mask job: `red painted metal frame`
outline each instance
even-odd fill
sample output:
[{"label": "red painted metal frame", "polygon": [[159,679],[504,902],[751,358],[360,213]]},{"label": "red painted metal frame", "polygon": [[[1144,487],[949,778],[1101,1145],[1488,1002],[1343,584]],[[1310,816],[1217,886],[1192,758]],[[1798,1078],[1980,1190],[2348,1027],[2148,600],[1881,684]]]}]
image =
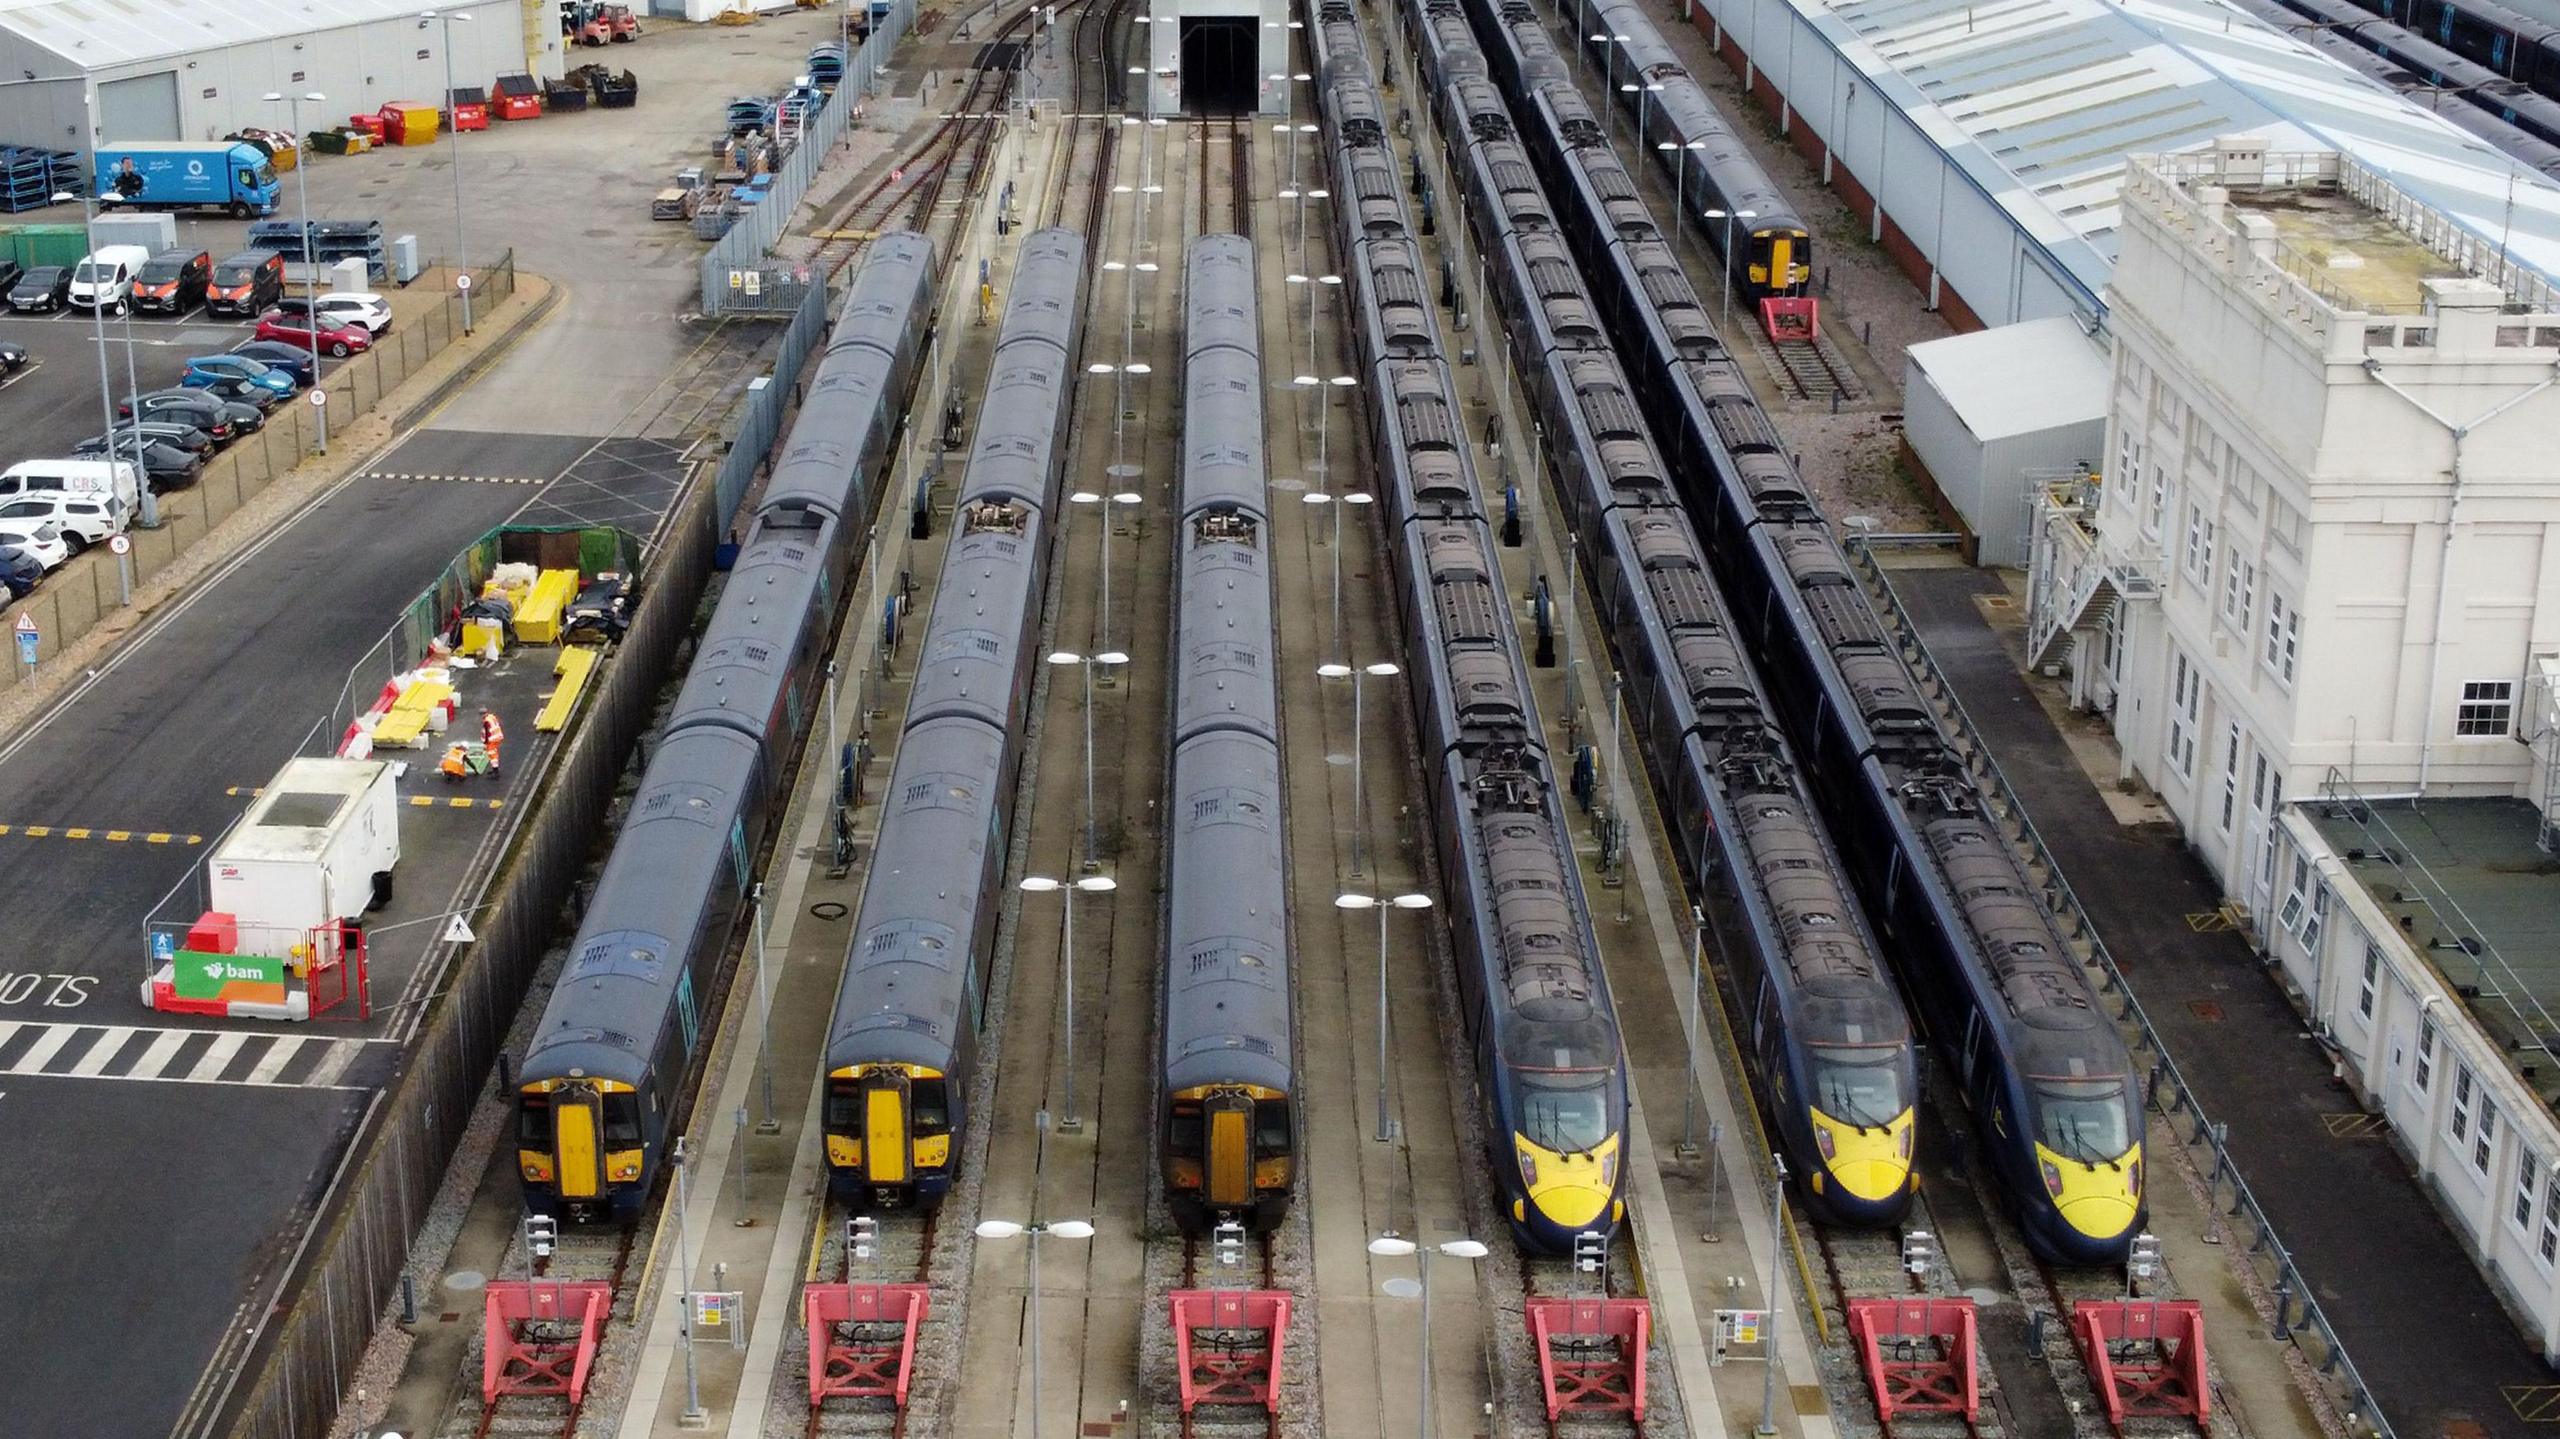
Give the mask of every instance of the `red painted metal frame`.
[{"label": "red painted metal frame", "polygon": [[1568,1413],[1623,1413],[1641,1427],[1646,1413],[1646,1358],[1650,1333],[1650,1302],[1640,1299],[1583,1299],[1533,1298],[1526,1300],[1524,1316],[1538,1360],[1550,1427]]},{"label": "red painted metal frame", "polygon": [[2203,1323],[2199,1301],[2141,1300],[2082,1300],[2073,1305],[2072,1326],[2098,1393],[2107,1407],[2111,1423],[2120,1434],[2129,1418],[2190,1418],[2202,1429],[2209,1424],[2210,1402]]},{"label": "red painted metal frame", "polygon": [[1849,1328],[1881,1417],[1888,1424],[1903,1414],[1953,1413],[1973,1422],[1979,1410],[1978,1357],[1976,1314],[1973,1300],[1957,1298],[1869,1298],[1849,1300]]},{"label": "red painted metal frame", "polygon": [[[901,1411],[908,1402],[917,1332],[929,1313],[929,1286],[922,1284],[836,1284],[811,1284],[804,1292],[804,1316],[808,1333],[810,1403],[814,1409],[830,1398],[890,1398]],[[852,1325],[852,1332],[839,1336],[837,1325]]]},{"label": "red painted metal frame", "polygon": [[1278,1290],[1181,1290],[1170,1294],[1170,1313],[1178,1351],[1177,1373],[1182,1411],[1187,1416],[1198,1405],[1254,1405],[1276,1414],[1276,1393],[1293,1296]]},{"label": "red painted metal frame", "polygon": [[[564,1395],[573,1407],[582,1403],[598,1340],[611,1306],[612,1284],[600,1281],[491,1281],[485,1288],[483,1401],[490,1404],[507,1395]],[[557,1326],[576,1325],[574,1334],[557,1332]]]},{"label": "red painted metal frame", "polygon": [[1778,343],[1815,340],[1819,332],[1819,301],[1810,297],[1768,297],[1761,301],[1762,322],[1771,340]]}]

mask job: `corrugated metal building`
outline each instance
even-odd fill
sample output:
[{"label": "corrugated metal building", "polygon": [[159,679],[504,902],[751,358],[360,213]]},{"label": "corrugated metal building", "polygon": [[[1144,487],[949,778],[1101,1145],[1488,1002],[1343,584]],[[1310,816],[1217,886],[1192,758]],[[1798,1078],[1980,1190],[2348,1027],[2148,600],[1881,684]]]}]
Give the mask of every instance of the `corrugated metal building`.
[{"label": "corrugated metal building", "polygon": [[[268,92],[323,93],[326,103],[302,107],[306,129],[396,100],[437,101],[445,85],[444,25],[423,19],[420,0],[0,0],[0,143],[81,151],[97,141],[218,138],[247,126],[288,128],[285,108],[260,99]],[[551,0],[481,0],[456,7],[472,20],[453,25],[455,84],[486,87],[500,73],[561,73],[561,42]]]},{"label": "corrugated metal building", "polygon": [[2102,457],[2109,382],[2108,361],[2102,348],[2071,318],[2051,317],[1914,344],[1907,352],[1904,437],[1912,458],[1934,490],[1976,540],[1975,563],[2022,568],[2028,562],[2029,496],[2053,475],[2097,470]]},{"label": "corrugated metal building", "polygon": [[1689,12],[1798,146],[1869,222],[1870,232],[1960,326],[2069,314],[2102,319],[2127,154],[2190,150],[2225,135],[2260,136],[2271,151],[2334,150],[2351,155],[2527,266],[2560,276],[2560,189],[2429,111],[2218,0],[1701,0]]}]

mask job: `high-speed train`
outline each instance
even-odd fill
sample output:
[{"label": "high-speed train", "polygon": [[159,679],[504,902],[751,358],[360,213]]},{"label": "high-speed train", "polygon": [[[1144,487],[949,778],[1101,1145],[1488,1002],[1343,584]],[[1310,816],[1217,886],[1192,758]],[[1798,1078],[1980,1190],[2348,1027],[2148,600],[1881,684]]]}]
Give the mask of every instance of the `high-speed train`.
[{"label": "high-speed train", "polygon": [[919,648],[914,680],[832,1015],[824,1056],[826,1165],[834,1190],[855,1209],[932,1205],[947,1191],[959,1159],[987,1004],[1025,712],[1039,656],[1039,630],[1081,334],[1087,246],[1075,230],[1045,229],[1024,238],[1004,310],[934,601]]},{"label": "high-speed train", "polygon": [[1580,1235],[1612,1236],[1625,1213],[1621,1187],[1627,1120],[1626,1057],[1565,820],[1462,428],[1463,419],[1400,189],[1401,177],[1356,16],[1346,0],[1322,0],[1309,38],[1319,67],[1327,143],[1344,203],[1335,208],[1349,268],[1385,514],[1435,838],[1445,883],[1462,1020],[1485,1118],[1492,1167],[1516,1241],[1531,1252],[1569,1254]]},{"label": "high-speed train", "polygon": [[[1709,898],[1748,1024],[1766,1102],[1806,1201],[1829,1219],[1873,1226],[1899,1222],[1913,1194],[1918,1078],[1913,1026],[1771,711],[1598,311],[1560,227],[1565,212],[1549,204],[1499,91],[1483,76],[1474,35],[1456,21],[1428,26],[1418,53],[1432,81],[1455,182],[1489,270],[1505,334],[1537,416],[1550,480],[1566,512],[1625,678],[1628,711],[1692,882]],[[1633,196],[1632,181],[1604,149],[1583,182],[1598,192]],[[1702,313],[1675,266],[1650,293],[1683,316]],[[1563,65],[1532,22],[1527,70]],[[1567,85],[1551,98],[1596,133],[1598,123]],[[1623,219],[1645,223],[1641,244],[1665,248],[1639,207]]]},{"label": "high-speed train", "polygon": [[1294,1174],[1294,1049],[1276,680],[1277,673],[1254,245],[1243,236],[1221,233],[1192,240],[1185,261],[1184,434],[1180,450],[1173,681],[1158,1119],[1159,1156],[1169,1206],[1179,1226],[1197,1234],[1230,1217],[1267,1232],[1285,1215]]},{"label": "high-speed train", "polygon": [[[2560,99],[2552,98],[2560,77],[2551,52],[2557,42],[2545,29],[2500,6],[2485,7],[2500,14],[2479,13],[2471,0],[2457,6],[2441,3],[2364,5],[2346,0],[2279,0],[2288,9],[2387,59],[2427,85],[2443,90],[2545,144],[2560,144]],[[2413,20],[2436,22],[2421,29],[2395,22],[2414,8]],[[2518,22],[2527,26],[2520,41],[2507,27]],[[2500,62],[2482,62],[2480,51],[2499,54]]]},{"label": "high-speed train", "polygon": [[[2032,1247],[2063,1263],[2119,1261],[2145,1212],[2141,1147],[2146,1078],[1983,803],[1732,356],[1702,310],[1667,299],[1677,267],[1636,199],[1601,177],[1608,141],[1547,67],[1532,65],[1540,116],[1519,131],[1546,169],[1582,176],[1558,197],[1572,218],[1565,226],[1611,331],[1630,356],[1627,374],[1807,776],[1928,1034],[1954,1072]],[[1533,49],[1517,27],[1500,27],[1508,44]]]},{"label": "high-speed train", "polygon": [[855,275],[792,431],[585,912],[577,936],[516,1075],[517,1160],[527,1209],[548,1215],[631,1218],[641,1209],[680,1108],[762,842],[781,809],[792,761],[814,712],[828,647],[895,443],[935,311],[935,253],[923,236],[899,231],[872,241]]}]

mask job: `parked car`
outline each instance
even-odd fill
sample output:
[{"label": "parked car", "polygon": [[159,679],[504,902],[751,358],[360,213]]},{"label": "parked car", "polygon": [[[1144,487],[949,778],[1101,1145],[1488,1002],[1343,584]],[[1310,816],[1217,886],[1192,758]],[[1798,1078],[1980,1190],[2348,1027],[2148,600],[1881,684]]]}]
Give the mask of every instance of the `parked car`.
[{"label": "parked car", "polygon": [[315,326],[307,313],[289,313],[279,307],[262,317],[255,331],[256,338],[310,346],[316,338],[319,347],[332,357],[342,358],[370,349],[372,333],[360,325],[322,317]]},{"label": "parked car", "polygon": [[275,341],[250,340],[236,346],[228,353],[259,361],[271,368],[286,372],[299,387],[308,388],[317,381],[317,362],[309,349]]},{"label": "parked car", "polygon": [[145,246],[113,243],[93,251],[74,268],[68,293],[68,303],[85,308],[104,308],[109,314],[123,314],[131,302],[134,279],[152,256]]},{"label": "parked car", "polygon": [[182,377],[181,386],[226,400],[252,406],[263,412],[283,402],[292,392],[290,388],[280,391],[264,383],[244,376],[190,371]]},{"label": "parked car", "polygon": [[[141,439],[140,462],[155,493],[192,484],[199,476],[204,461],[198,454],[178,445],[146,434]],[[128,460],[135,458],[135,438],[129,430],[120,428],[111,440],[105,436],[92,436],[73,445],[74,454],[81,457],[105,457],[111,452],[118,458]]]},{"label": "parked car", "polygon": [[11,345],[0,345],[0,375],[15,373],[25,367],[29,360],[29,353],[22,347]]},{"label": "parked car", "polygon": [[241,380],[268,391],[278,400],[290,397],[299,386],[294,377],[282,369],[270,366],[254,358],[233,353],[200,356],[189,359],[181,384],[187,387],[202,387],[204,382],[217,377]]},{"label": "parked car", "polygon": [[[195,426],[221,441],[262,428],[264,414],[255,406],[226,401],[200,391],[180,388],[149,392],[140,397],[140,412],[143,418],[176,419]],[[118,404],[118,419],[133,417],[137,405],[131,399]]]},{"label": "parked car", "polygon": [[22,313],[35,313],[59,310],[66,304],[71,275],[70,268],[58,266],[40,266],[26,271],[6,292],[6,302],[12,310]]},{"label": "parked car", "polygon": [[209,434],[180,417],[133,422],[128,420],[117,425],[114,433],[119,437],[128,437],[138,429],[145,439],[173,446],[191,454],[209,457],[217,447]]},{"label": "parked car", "polygon": [[206,295],[208,313],[258,316],[284,295],[284,262],[280,252],[252,250],[231,256],[215,264]]},{"label": "parked car", "polygon": [[40,524],[58,528],[69,550],[75,554],[126,530],[128,513],[120,498],[102,495],[28,495],[0,503],[0,528],[16,524]]},{"label": "parked car", "polygon": [[330,292],[315,297],[288,296],[278,301],[273,309],[296,317],[316,311],[324,321],[359,325],[372,335],[386,334],[394,319],[388,301],[376,292]]},{"label": "parked car", "polygon": [[212,268],[210,253],[203,250],[180,247],[159,251],[140,267],[131,290],[135,310],[184,314],[202,302],[208,293]]},{"label": "parked car", "polygon": [[0,295],[4,295],[24,277],[25,268],[13,258],[0,256]]},{"label": "parked car", "polygon": [[40,560],[21,548],[0,545],[0,585],[5,585],[5,591],[10,600],[23,598],[34,589],[44,576],[45,567]]},{"label": "parked car", "polygon": [[60,529],[53,524],[39,521],[0,520],[0,547],[17,551],[34,560],[47,575],[69,560],[72,551]]}]

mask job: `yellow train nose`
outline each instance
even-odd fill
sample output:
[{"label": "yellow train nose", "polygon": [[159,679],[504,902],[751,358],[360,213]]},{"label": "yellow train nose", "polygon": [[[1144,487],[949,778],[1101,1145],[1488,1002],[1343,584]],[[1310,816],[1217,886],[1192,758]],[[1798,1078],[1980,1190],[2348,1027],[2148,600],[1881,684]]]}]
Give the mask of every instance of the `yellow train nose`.
[{"label": "yellow train nose", "polygon": [[1608,1189],[1577,1184],[1553,1184],[1534,1189],[1531,1198],[1540,1216],[1548,1222],[1568,1231],[1577,1231],[1591,1227],[1601,1218],[1609,1203],[1610,1195]]},{"label": "yellow train nose", "polygon": [[1895,1160],[1870,1158],[1836,1162],[1828,1165],[1833,1185],[1845,1195],[1862,1201],[1879,1202],[1899,1195],[1909,1182],[1909,1166]]},{"label": "yellow train nose", "polygon": [[2122,1237],[2134,1223],[2138,1204],[2129,1196],[2084,1195],[2067,1198],[2058,1203],[2057,1207],[2065,1222],[2076,1232],[2089,1238],[2110,1241]]}]

